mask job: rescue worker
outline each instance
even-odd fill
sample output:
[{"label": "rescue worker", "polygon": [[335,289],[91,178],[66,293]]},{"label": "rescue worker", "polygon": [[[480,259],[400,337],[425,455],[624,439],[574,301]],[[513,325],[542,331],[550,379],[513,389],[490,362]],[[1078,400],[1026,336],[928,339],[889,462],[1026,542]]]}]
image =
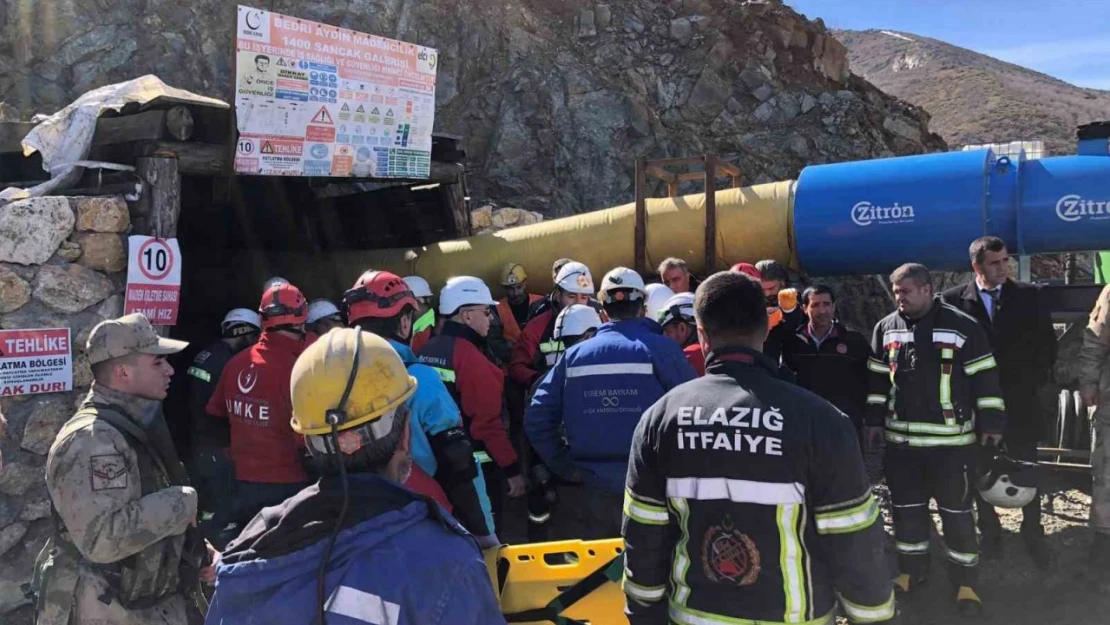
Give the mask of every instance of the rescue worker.
[{"label": "rescue worker", "polygon": [[787,338],[782,347],[782,361],[796,376],[797,383],[833,404],[850,418],[857,433],[862,433],[869,383],[868,360],[871,354],[868,340],[861,334],[849,329],[837,321],[835,295],[827,285],[813,285],[803,292],[803,308],[808,322]]},{"label": "rescue worker", "polygon": [[630,625],[761,623],[769,625],[786,623],[833,624],[838,600],[850,623],[889,623],[896,617],[895,600],[883,555],[884,534],[878,502],[873,496],[855,435],[847,419],[824,400],[775,376],[779,366],[759,352],[767,335],[766,309],[760,283],[739,273],[723,272],[711,276],[698,288],[695,305],[699,343],[707,355],[707,376],[668,392],[646,412],[636,428],[628,470],[624,504],[625,571],[622,583]]},{"label": "rescue worker", "polygon": [[516,453],[502,418],[502,398],[505,374],[484,355],[482,348],[489,329],[494,302],[487,286],[479,278],[463,276],[449,279],[439,295],[439,311],[444,320],[441,330],[418,355],[420,362],[435,369],[453,397],[462,415],[463,423],[472,441],[491,505],[495,533],[500,529],[504,487],[507,483],[509,496],[516,498],[525,495],[525,483]]},{"label": "rescue worker", "polygon": [[263,507],[277,504],[299,491],[308,480],[303,438],[292,432],[289,423],[292,413],[288,389],[289,379],[295,360],[305,347],[305,327],[308,305],[299,288],[287,283],[277,283],[264,293],[259,306],[262,329],[262,336],[255,345],[233,357],[223,371],[216,389],[206,408],[210,415],[230,420],[230,456],[235,468],[235,499],[232,506],[232,521],[242,526]]},{"label": "rescue worker", "polygon": [[312,301],[309,305],[306,323],[306,330],[313,337],[321,336],[332,329],[344,326],[342,314],[338,307],[329,300],[321,298]]},{"label": "rescue worker", "polygon": [[[974,240],[968,250],[975,278],[966,284],[949,289],[942,294],[944,301],[976,319],[984,330],[996,358],[1007,417],[1004,437],[1007,457],[1020,461],[1037,462],[1037,445],[1044,430],[1039,390],[1050,381],[1056,355],[1056,338],[1050,311],[1041,300],[1039,287],[1033,284],[1017,282],[1010,278],[1010,258],[1005,243],[997,237],[987,236]],[[1044,568],[1052,563],[1051,553],[1046,543],[1041,518],[1041,500],[1039,494],[1022,509],[1021,535],[1027,551],[1037,565]],[[1002,549],[1002,529],[999,517],[993,506],[977,496],[978,523],[981,534],[980,547],[983,557],[999,557]]]},{"label": "rescue worker", "polygon": [[763,350],[764,354],[776,361],[780,360],[782,346],[798,329],[807,323],[804,314],[798,305],[798,291],[789,287],[789,276],[786,268],[776,261],[767,259],[759,261],[755,266],[760,275],[760,280],[766,299],[766,303],[771,321],[767,342]]},{"label": "rescue worker", "polygon": [[1092,456],[1092,498],[1089,522],[1094,534],[1090,563],[1092,571],[1104,580],[1110,579],[1107,573],[1110,569],[1110,285],[1103,289],[1091,314],[1083,336],[1083,342],[1079,357],[1079,388],[1084,404],[1089,407],[1097,407],[1093,414],[1096,443]]},{"label": "rescue worker", "polygon": [[401,487],[413,465],[410,416],[407,402],[418,385],[386,340],[357,328],[332,331],[306,349],[292,371],[293,430],[306,437],[310,453],[321,462],[322,478],[274,507],[263,509],[224,553],[218,571],[218,585],[206,622],[213,625],[236,623],[389,623],[482,625],[504,623],[481,552],[466,530],[432,501]]},{"label": "rescue worker", "polygon": [[[492,520],[483,510],[489,508],[488,497],[484,504],[476,488],[484,489],[473,455],[471,443],[464,430],[458,408],[435,370],[419,362],[409,346],[419,305],[407,283],[394,274],[383,271],[368,271],[343,295],[343,303],[350,324],[386,339],[418,383],[418,389],[406,402],[411,424],[411,451],[415,464],[412,474],[416,479],[404,483],[411,489],[436,498],[442,495],[450,503],[449,507],[467,530],[479,538],[484,544],[498,545],[492,530]],[[429,484],[425,476],[435,477]]]},{"label": "rescue worker", "polygon": [[518,263],[507,263],[502,269],[500,276],[500,282],[506,296],[498,302],[497,311],[503,330],[503,336],[511,345],[516,343],[528,318],[528,313],[532,305],[544,298],[539,295],[527,293],[527,274],[522,266]]},{"label": "rescue worker", "polygon": [[567,483],[558,485],[559,506],[554,509],[553,530],[559,534],[556,539],[580,538],[585,540],[617,537],[619,530],[623,487],[633,430],[644,411],[667,391],[697,376],[676,344],[656,331],[657,324],[644,318],[645,287],[642,278],[632,269],[618,267],[607,273],[597,294],[611,321],[601,326],[593,338],[568,350],[548,372],[534,394],[525,417],[525,428],[529,441],[546,465]]},{"label": "rescue worker", "polygon": [[957,610],[964,616],[979,616],[983,604],[974,589],[980,557],[971,505],[973,471],[977,458],[977,444],[998,446],[1005,424],[1005,407],[999,386],[997,365],[984,332],[975,320],[934,296],[929,270],[921,264],[902,264],[890,277],[898,309],[880,321],[874,329],[868,366],[871,371],[865,434],[869,446],[874,447],[885,434],[887,444],[883,467],[891,495],[900,574],[895,578],[896,591],[912,593],[925,578],[929,564],[929,498],[935,499],[943,522],[949,580],[958,588],[955,597]]},{"label": "rescue worker", "polygon": [[[551,509],[557,501],[556,478],[542,462],[535,458],[530,458],[529,469],[530,486],[528,490],[527,506],[529,523],[527,536],[530,543],[551,541],[550,530]],[[602,323],[600,317],[594,309],[588,306],[575,304],[564,308],[557,316],[553,337],[566,350],[581,342],[593,337]],[[527,397],[529,401],[542,381],[542,378],[534,384]],[[535,456],[535,452],[528,446],[529,455]]]},{"label": "rescue worker", "polygon": [[218,534],[230,523],[230,505],[233,499],[234,468],[226,452],[230,442],[228,422],[207,414],[206,407],[214,392],[223,370],[233,356],[256,343],[261,331],[261,321],[257,312],[241,307],[227,312],[221,323],[221,338],[198,353],[187,370],[187,399],[189,414],[191,446],[190,476],[198,492],[199,519],[203,533],[219,547],[226,542]]},{"label": "rescue worker", "polygon": [[437,320],[432,303],[433,294],[429,285],[426,280],[418,276],[408,276],[403,279],[413,294],[417,302],[416,318],[413,325],[413,336],[411,342],[411,348],[413,352],[417,352],[428,342],[435,330]]},{"label": "rescue worker", "polygon": [[645,315],[648,319],[658,322],[660,315],[665,309],[665,304],[676,294],[663,284],[654,283],[646,285],[645,290],[646,292]]},{"label": "rescue worker", "polygon": [[32,583],[38,625],[186,625],[203,616],[195,600],[199,595],[198,579],[211,584],[215,575],[211,563],[217,555],[196,530],[197,493],[191,486],[174,449],[161,409],[173,372],[165,357],[183,350],[188,343],[159,337],[147,319],[138,313],[99,323],[92,331],[85,347],[94,378],[91,389],[74,416],[62,427],[51,448],[45,464],[46,483],[52,504],[54,532],[38,556]]},{"label": "rescue worker", "polygon": [[556,317],[563,308],[575,304],[587,305],[594,290],[592,276],[588,267],[581,263],[570,261],[560,267],[551,295],[544,300],[545,308],[529,320],[513,349],[512,359],[509,368],[509,377],[524,388],[531,388],[535,383],[554,363],[562,349],[552,338]]},{"label": "rescue worker", "polygon": [[686,292],[693,293],[697,286],[685,260],[672,257],[670,257],[661,262],[657,270],[663,284],[669,288],[674,293],[682,293]]},{"label": "rescue worker", "polygon": [[682,349],[686,359],[699,377],[705,374],[705,359],[697,339],[696,324],[694,312],[694,301],[695,297],[693,293],[681,293],[672,297],[665,303],[658,320],[662,328],[663,334],[672,340]]}]

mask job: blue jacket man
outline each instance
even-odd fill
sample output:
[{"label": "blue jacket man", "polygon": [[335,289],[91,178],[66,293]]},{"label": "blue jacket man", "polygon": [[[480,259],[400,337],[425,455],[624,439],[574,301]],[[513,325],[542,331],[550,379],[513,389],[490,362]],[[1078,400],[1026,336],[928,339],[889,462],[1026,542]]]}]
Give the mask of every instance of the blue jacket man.
[{"label": "blue jacket man", "polygon": [[[347,518],[332,551],[326,585],[333,590],[327,605],[328,625],[350,625],[379,622],[425,625],[483,625],[504,622],[490,584],[489,574],[475,540],[437,505],[375,474],[349,475],[350,499]],[[212,625],[233,623],[240,625],[314,622],[317,614],[316,579],[318,566],[332,522],[318,521],[338,518],[343,496],[338,477],[328,476],[278,506],[264,509],[223,554],[218,570],[218,587],[205,622]],[[374,614],[385,615],[386,619],[374,620]]]},{"label": "blue jacket man", "polygon": [[633,433],[642,414],[666,392],[697,377],[678,345],[660,333],[658,323],[643,317],[645,294],[642,278],[629,268],[615,268],[604,279],[598,296],[612,322],[600,326],[595,337],[569,349],[538,386],[525,416],[525,429],[531,445],[562,482],[557,486],[560,503],[553,512],[553,527],[559,538],[611,538],[619,535],[624,486]]}]

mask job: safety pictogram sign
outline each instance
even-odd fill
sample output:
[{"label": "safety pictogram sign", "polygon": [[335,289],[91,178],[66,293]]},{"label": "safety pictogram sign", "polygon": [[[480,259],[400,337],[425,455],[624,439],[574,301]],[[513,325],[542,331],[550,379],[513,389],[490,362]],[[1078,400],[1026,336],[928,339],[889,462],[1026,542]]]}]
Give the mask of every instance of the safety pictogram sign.
[{"label": "safety pictogram sign", "polygon": [[139,235],[129,236],[128,278],[125,301],[125,315],[136,312],[143,313],[154,325],[175,325],[179,309],[181,278],[181,253],[176,239],[163,239]]}]

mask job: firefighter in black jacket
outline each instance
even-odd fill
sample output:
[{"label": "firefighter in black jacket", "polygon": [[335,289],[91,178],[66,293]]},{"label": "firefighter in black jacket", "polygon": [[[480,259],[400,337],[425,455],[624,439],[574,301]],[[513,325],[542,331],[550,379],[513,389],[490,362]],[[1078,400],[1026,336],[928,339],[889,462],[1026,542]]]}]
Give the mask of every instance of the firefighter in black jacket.
[{"label": "firefighter in black jacket", "polygon": [[[991,235],[974,240],[969,250],[975,278],[967,284],[945,291],[941,298],[977,320],[984,329],[998,363],[1002,393],[1007,409],[1005,444],[1007,455],[1014,459],[1036,462],[1038,446],[1044,427],[1038,390],[1050,381],[1057,345],[1050,312],[1040,296],[1038,286],[1009,279],[1009,255],[1003,241]],[[1023,508],[1021,530],[1027,551],[1040,567],[1051,564],[1051,554],[1045,542],[1041,518],[1041,501],[1039,496]],[[992,506],[979,499],[977,503],[979,528],[982,534],[981,549],[984,557],[1000,555],[1002,534],[999,516]]]},{"label": "firefighter in black jacket", "polygon": [[827,285],[815,285],[804,290],[802,308],[808,320],[783,342],[782,362],[795,373],[798,384],[824,398],[849,416],[857,432],[861,432],[869,383],[868,360],[870,353],[869,343],[863,335],[847,328],[836,320],[835,294]]},{"label": "firefighter in black jacket", "polygon": [[884,530],[849,419],[811,392],[776,378],[777,365],[759,351],[767,334],[767,315],[760,283],[740,273],[725,272],[712,275],[697,290],[695,306],[699,342],[708,353],[706,375],[671,390],[642,416],[634,436],[626,486],[623,529],[626,546],[623,586],[630,625],[725,623],[833,623],[838,601],[852,623],[885,623],[895,619],[894,595],[883,557]]},{"label": "firefighter in black jacket", "polygon": [[872,338],[871,382],[866,419],[868,444],[874,447],[885,431],[887,446],[884,468],[892,499],[896,545],[901,573],[895,579],[896,590],[908,593],[924,580],[929,562],[929,498],[935,498],[943,523],[949,579],[957,586],[956,605],[961,614],[974,617],[982,613],[981,601],[974,589],[980,557],[971,505],[977,444],[999,445],[1005,422],[1005,408],[999,386],[997,367],[985,334],[976,321],[933,295],[929,270],[920,264],[905,264],[893,272],[891,279],[898,310],[877,323]]}]

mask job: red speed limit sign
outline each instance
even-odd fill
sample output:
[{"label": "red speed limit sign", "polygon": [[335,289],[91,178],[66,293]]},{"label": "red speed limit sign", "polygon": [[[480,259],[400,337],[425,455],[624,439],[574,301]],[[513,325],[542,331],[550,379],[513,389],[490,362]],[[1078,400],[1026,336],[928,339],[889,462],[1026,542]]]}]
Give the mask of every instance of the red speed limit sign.
[{"label": "red speed limit sign", "polygon": [[147,236],[136,235],[129,237],[128,279],[125,304],[125,313],[141,312],[155,325],[175,325],[179,307],[181,278],[181,253],[176,239],[160,239]]}]

